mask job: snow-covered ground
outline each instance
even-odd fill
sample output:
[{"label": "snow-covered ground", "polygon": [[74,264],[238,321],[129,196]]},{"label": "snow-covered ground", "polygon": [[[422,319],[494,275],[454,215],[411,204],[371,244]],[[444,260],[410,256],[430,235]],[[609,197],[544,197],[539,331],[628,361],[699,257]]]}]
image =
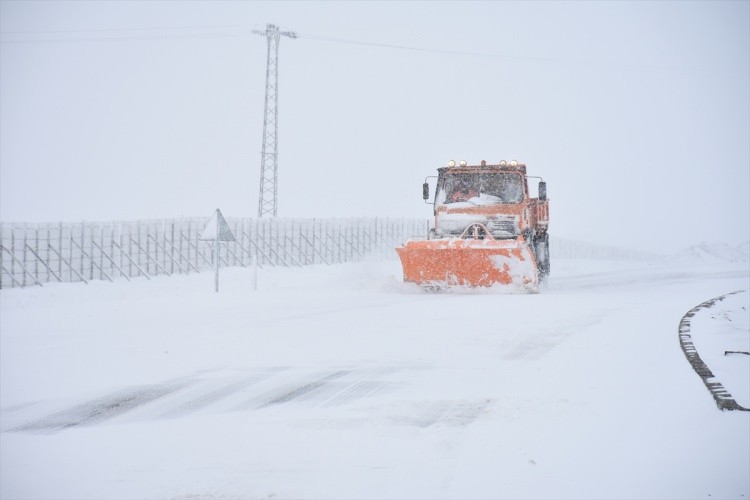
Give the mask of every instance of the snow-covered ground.
[{"label": "snow-covered ground", "polygon": [[[222,269],[219,294],[214,293],[212,273],[110,283],[58,284],[0,291],[0,498],[27,498],[750,498],[750,412],[720,410],[681,350],[677,329],[685,312],[708,299],[750,287],[748,261],[702,260],[685,254],[673,264],[556,260],[549,285],[538,295],[427,293],[401,283],[399,261],[259,270],[257,291],[253,291],[250,269]],[[723,355],[724,350],[749,350],[748,291],[727,298],[693,317],[691,334],[705,361],[739,404],[750,408],[750,355]]]}]

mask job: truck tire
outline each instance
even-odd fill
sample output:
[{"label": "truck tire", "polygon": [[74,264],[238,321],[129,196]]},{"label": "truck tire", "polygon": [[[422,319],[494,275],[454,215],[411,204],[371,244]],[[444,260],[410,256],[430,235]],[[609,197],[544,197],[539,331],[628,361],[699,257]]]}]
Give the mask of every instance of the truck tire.
[{"label": "truck tire", "polygon": [[540,280],[544,280],[549,275],[550,271],[549,240],[548,233],[544,233],[535,236],[534,241],[534,251],[537,262],[537,266]]}]

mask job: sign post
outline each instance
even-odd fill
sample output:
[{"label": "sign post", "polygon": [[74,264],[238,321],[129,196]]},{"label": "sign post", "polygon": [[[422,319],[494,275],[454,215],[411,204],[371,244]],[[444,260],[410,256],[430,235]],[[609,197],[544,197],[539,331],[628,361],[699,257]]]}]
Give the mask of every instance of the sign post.
[{"label": "sign post", "polygon": [[235,241],[235,238],[219,209],[217,208],[214,215],[205,228],[199,239],[205,241],[213,241],[214,245],[214,269],[215,275],[214,286],[215,292],[218,292],[219,282],[219,273],[220,259],[219,255],[220,247],[220,241]]}]

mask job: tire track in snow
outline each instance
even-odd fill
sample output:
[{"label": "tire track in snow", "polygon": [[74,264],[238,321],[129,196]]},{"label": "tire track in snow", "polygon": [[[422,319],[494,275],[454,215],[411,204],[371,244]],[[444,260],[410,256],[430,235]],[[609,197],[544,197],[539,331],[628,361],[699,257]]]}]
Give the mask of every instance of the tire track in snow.
[{"label": "tire track in snow", "polygon": [[325,404],[325,406],[338,406],[350,403],[360,399],[366,398],[383,390],[387,387],[387,382],[364,380],[347,386],[337,394],[328,400]]},{"label": "tire track in snow", "polygon": [[162,416],[166,418],[175,418],[185,416],[217,403],[267,378],[263,376],[257,376],[243,379],[211,389],[210,391],[199,396],[192,398],[165,412]]},{"label": "tire track in snow", "polygon": [[717,381],[709,368],[700,357],[694,345],[690,331],[692,318],[702,309],[708,309],[729,296],[736,294],[746,292],[743,290],[739,290],[722,295],[706,301],[696,306],[686,313],[681,320],[679,326],[679,337],[681,347],[686,357],[713,397],[719,410],[729,410],[750,411],[750,409],[745,408],[738,404],[732,396],[724,387],[721,383]]},{"label": "tire track in snow", "polygon": [[[292,402],[301,402],[314,406],[337,407],[370,397],[398,384],[387,379],[389,375],[402,372],[404,367],[382,366],[369,370],[340,368],[315,375],[302,373],[294,374],[284,384],[272,377],[280,369],[273,369],[247,376],[215,379],[191,376],[149,385],[134,386],[52,412],[12,427],[6,431],[45,434],[52,434],[75,427],[94,426],[125,415],[138,419],[180,418],[208,408],[215,408],[219,411],[259,410]],[[442,418],[444,413],[452,413],[441,406],[433,417],[421,417],[416,420],[428,422],[424,426],[429,426]],[[258,393],[258,386],[269,381],[273,389],[264,396]],[[238,406],[230,406],[233,400],[249,395],[253,398]],[[28,405],[16,405],[21,408]]]},{"label": "tire track in snow", "polygon": [[385,366],[364,372],[357,380],[344,383],[335,382],[333,391],[330,392],[333,394],[320,404],[328,407],[344,405],[362,399],[369,397],[386,390],[395,385],[393,382],[381,380],[383,376],[386,377],[392,374],[402,372],[404,369],[400,367],[389,366]]},{"label": "tire track in snow", "polygon": [[55,433],[73,427],[94,425],[121,415],[166,396],[191,384],[191,380],[178,380],[162,384],[131,387],[115,393],[83,403],[42,418],[10,429],[14,432],[27,432],[47,434]]},{"label": "tire track in snow", "polygon": [[307,394],[320,389],[334,380],[342,377],[351,372],[348,370],[340,370],[324,377],[291,390],[280,395],[268,401],[260,406],[263,408],[270,406],[287,403]]},{"label": "tire track in snow", "polygon": [[363,370],[359,368],[343,368],[316,376],[310,380],[311,375],[302,373],[297,374],[283,384],[277,384],[262,395],[256,395],[239,405],[234,407],[232,411],[258,410],[293,402],[304,402],[313,406],[334,407],[348,404],[358,400],[370,397],[395,386],[395,382],[380,379],[390,374],[400,372],[404,369],[400,367],[380,367],[373,370]]}]

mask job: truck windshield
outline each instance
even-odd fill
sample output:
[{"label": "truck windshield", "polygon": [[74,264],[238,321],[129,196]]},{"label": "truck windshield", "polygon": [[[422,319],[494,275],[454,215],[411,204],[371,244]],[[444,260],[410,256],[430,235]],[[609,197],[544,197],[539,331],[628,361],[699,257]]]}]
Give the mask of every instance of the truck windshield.
[{"label": "truck windshield", "polygon": [[451,203],[466,202],[475,198],[486,203],[520,203],[523,199],[522,177],[518,174],[506,173],[460,173],[446,175],[443,184],[438,191],[438,201],[444,203]]}]

